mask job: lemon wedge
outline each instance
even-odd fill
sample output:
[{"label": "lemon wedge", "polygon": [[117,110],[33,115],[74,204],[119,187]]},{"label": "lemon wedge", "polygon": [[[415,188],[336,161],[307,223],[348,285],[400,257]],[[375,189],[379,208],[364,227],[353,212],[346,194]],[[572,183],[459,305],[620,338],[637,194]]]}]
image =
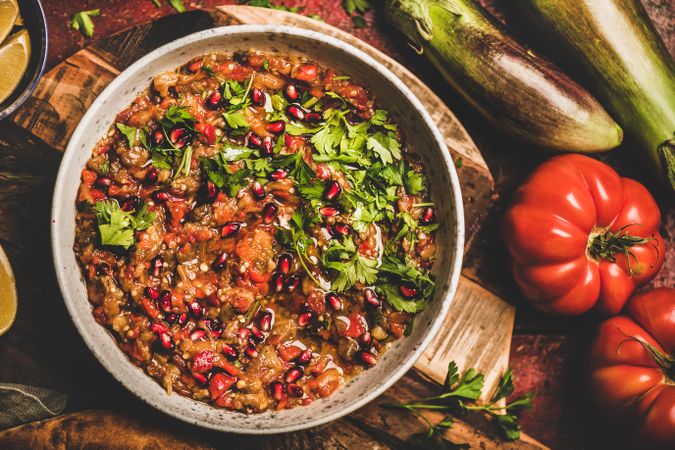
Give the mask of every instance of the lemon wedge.
[{"label": "lemon wedge", "polygon": [[10,264],[4,251],[0,245],[0,335],[4,334],[13,324],[17,310],[17,296],[16,292],[15,281]]},{"label": "lemon wedge", "polygon": [[5,39],[12,29],[16,22],[17,18],[19,14],[19,9],[16,0],[0,0],[0,43]]},{"label": "lemon wedge", "polygon": [[29,33],[24,29],[10,36],[0,48],[0,65],[4,68],[0,72],[0,103],[7,99],[16,88],[23,76],[27,68],[29,60],[31,49]]}]

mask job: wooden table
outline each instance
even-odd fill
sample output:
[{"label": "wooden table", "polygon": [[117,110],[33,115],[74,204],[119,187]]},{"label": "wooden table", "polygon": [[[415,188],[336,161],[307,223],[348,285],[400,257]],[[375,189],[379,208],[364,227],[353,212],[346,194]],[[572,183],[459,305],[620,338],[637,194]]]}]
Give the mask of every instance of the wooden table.
[{"label": "wooden table", "polygon": [[[377,11],[367,14],[369,28],[356,30],[339,5],[341,0],[288,1],[286,5],[305,5],[304,13],[321,15],[327,22],[351,32],[404,63],[424,79],[446,102],[464,123],[482,151],[495,177],[497,195],[477,244],[467,256],[465,267],[487,282],[492,290],[518,306],[517,325],[511,351],[511,363],[517,378],[519,391],[532,390],[537,395],[533,410],[522,414],[524,432],[554,448],[594,448],[603,435],[593,427],[600,426],[583,390],[582,361],[587,339],[594,326],[590,319],[556,320],[541,316],[524,304],[509,275],[505,254],[496,235],[495,221],[514,187],[545,155],[510,139],[488,126],[458,98],[452,94],[431,68],[413,55]],[[185,426],[154,411],[137,400],[107,374],[84,346],[66,314],[58,293],[49,255],[49,211],[52,188],[59,160],[58,155],[46,151],[27,134],[6,122],[0,124],[0,200],[13,215],[0,219],[0,242],[6,249],[17,273],[19,294],[23,300],[20,319],[12,330],[0,340],[0,381],[16,382],[57,388],[70,394],[68,411],[99,408],[133,412],[147,423],[170,425],[220,445],[227,441],[248,448],[252,441],[238,437],[217,435]],[[344,446],[348,448],[379,448],[402,447],[402,439],[422,427],[404,415],[383,415],[377,404],[372,404],[339,423],[296,434],[255,440],[263,448],[319,448]],[[69,1],[43,0],[50,29],[49,66],[54,65],[78,49],[93,42],[68,28],[68,18],[73,12],[98,7],[98,2],[85,0]],[[173,12],[169,6],[157,9],[150,0],[110,0],[105,3],[104,15],[96,20],[95,39]],[[672,1],[644,0],[672,54],[675,49]],[[675,214],[671,205],[662,204],[664,215],[664,237],[672,243],[665,268],[652,284],[673,286],[675,255],[672,250],[675,231]],[[435,389],[414,373],[396,385],[396,397],[422,396]],[[619,168],[632,166],[624,148],[610,154],[612,164]],[[502,20],[515,17],[498,8],[504,1],[485,2]],[[210,7],[227,2],[208,0],[193,2],[184,2],[189,8]],[[478,417],[465,417],[485,431],[489,442],[490,426],[482,426]],[[639,178],[639,172],[628,168],[621,173]],[[526,36],[528,29],[512,24],[517,33]]]}]

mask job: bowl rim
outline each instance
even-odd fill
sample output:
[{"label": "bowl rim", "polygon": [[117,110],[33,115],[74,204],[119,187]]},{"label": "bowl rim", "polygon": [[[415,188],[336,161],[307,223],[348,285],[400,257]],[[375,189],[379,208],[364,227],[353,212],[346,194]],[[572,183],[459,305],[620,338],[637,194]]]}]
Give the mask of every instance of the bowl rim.
[{"label": "bowl rim", "polygon": [[[58,284],[69,314],[86,345],[105,369],[122,385],[134,395],[157,410],[188,423],[217,431],[256,435],[283,433],[315,427],[338,419],[366,405],[387,390],[407,372],[419,358],[439,330],[457,290],[462,263],[465,234],[464,216],[460,185],[454,164],[441,133],[419,100],[401,80],[383,65],[361,50],[337,38],[295,26],[278,25],[248,24],[223,26],[196,32],[168,43],[152,51],[136,61],[118,75],[93,102],[74,131],[62,158],[57,177],[52,201],[51,222],[51,245]],[[66,177],[64,168],[73,164],[73,160],[80,150],[74,145],[87,130],[82,126],[94,117],[94,113],[105,100],[105,92],[118,89],[138,70],[157,58],[175,51],[185,45],[217,36],[256,34],[264,33],[287,34],[333,46],[359,60],[384,77],[410,102],[428,129],[440,150],[439,155],[445,166],[443,170],[449,178],[452,191],[450,199],[456,220],[454,232],[455,248],[449,251],[447,256],[454,259],[449,266],[449,275],[447,279],[447,291],[440,301],[440,311],[433,320],[416,348],[403,357],[403,362],[384,382],[361,397],[329,414],[303,423],[263,429],[252,427],[246,430],[202,421],[179,413],[175,410],[168,408],[154,395],[144,395],[144,391],[139,386],[127,383],[115,369],[114,364],[106,359],[99,351],[98,344],[85,330],[78,313],[76,303],[81,300],[67,290],[67,272],[72,269],[67,267],[67,255],[72,249],[63,250],[59,244],[65,234],[61,231],[60,209],[60,199],[65,197],[64,190],[73,181]]]},{"label": "bowl rim", "polygon": [[45,70],[48,53],[48,27],[44,10],[40,0],[32,0],[30,7],[35,8],[38,17],[41,22],[42,26],[39,31],[41,40],[40,45],[40,53],[37,66],[29,82],[21,93],[11,104],[7,105],[4,109],[0,109],[0,120],[4,119],[17,110],[32,94],[36,88]]}]

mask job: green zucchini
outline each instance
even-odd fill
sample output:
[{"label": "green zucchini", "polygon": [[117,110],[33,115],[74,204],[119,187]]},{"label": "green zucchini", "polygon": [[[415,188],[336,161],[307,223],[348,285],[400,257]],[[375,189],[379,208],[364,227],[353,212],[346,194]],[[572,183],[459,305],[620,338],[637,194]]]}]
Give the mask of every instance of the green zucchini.
[{"label": "green zucchini", "polygon": [[388,19],[410,40],[412,45],[428,57],[451,85],[490,122],[509,133],[538,146],[558,150],[586,152],[605,151],[621,144],[623,132],[593,96],[554,65],[540,57],[505,33],[472,0],[388,0],[385,9]]},{"label": "green zucchini", "polygon": [[589,80],[589,85],[631,136],[639,140],[641,154],[649,161],[661,179],[668,182],[675,191],[675,72],[673,62],[653,27],[641,3],[637,0],[518,0],[519,4],[533,20],[542,34],[552,39],[568,51],[574,62],[583,68]]}]

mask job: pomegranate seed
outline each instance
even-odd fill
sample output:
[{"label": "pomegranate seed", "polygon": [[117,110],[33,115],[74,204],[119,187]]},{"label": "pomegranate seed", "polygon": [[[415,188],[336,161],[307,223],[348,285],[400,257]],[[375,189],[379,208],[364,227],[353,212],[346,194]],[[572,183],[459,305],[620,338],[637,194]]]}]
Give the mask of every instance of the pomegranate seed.
[{"label": "pomegranate seed", "polygon": [[342,190],[341,186],[337,182],[333,180],[326,181],[324,196],[327,200],[331,201],[337,198],[341,194]]},{"label": "pomegranate seed", "polygon": [[239,355],[239,351],[238,350],[235,346],[228,344],[224,343],[222,349],[224,355],[225,355],[228,360],[233,361],[237,359]]},{"label": "pomegranate seed", "polygon": [[264,188],[260,182],[256,181],[252,184],[251,190],[253,197],[257,200],[262,200],[266,196]]},{"label": "pomegranate seed", "polygon": [[191,132],[187,128],[180,126],[176,126],[172,128],[169,134],[169,137],[174,146],[179,149],[184,147],[188,145],[192,142],[193,137]]},{"label": "pomegranate seed", "polygon": [[95,184],[97,187],[104,191],[105,191],[111,186],[112,186],[113,182],[111,178],[107,176],[101,176],[96,179]]},{"label": "pomegranate seed", "polygon": [[193,378],[200,384],[202,385],[206,385],[207,384],[207,380],[206,376],[203,375],[198,373],[192,373]]},{"label": "pomegranate seed", "polygon": [[289,253],[285,253],[280,256],[277,267],[278,267],[279,271],[284,274],[288,274],[291,268],[292,261],[292,257]]},{"label": "pomegranate seed", "polygon": [[275,272],[272,276],[270,282],[270,287],[273,292],[278,293],[282,292],[284,288],[284,277],[283,273],[279,272]]},{"label": "pomegranate seed", "polygon": [[418,292],[417,288],[413,285],[409,283],[404,283],[399,286],[399,290],[402,295],[405,299],[411,299],[417,296]]},{"label": "pomegranate seed", "polygon": [[343,305],[341,299],[336,293],[330,292],[325,295],[325,301],[330,305],[333,310],[338,311],[342,310]]},{"label": "pomegranate seed", "polygon": [[218,194],[219,190],[215,183],[214,184],[211,180],[207,180],[204,192],[205,199],[210,202],[213,202],[216,198]]},{"label": "pomegranate seed", "polygon": [[261,312],[258,321],[260,328],[263,332],[268,332],[272,329],[274,316],[272,312],[268,310]]},{"label": "pomegranate seed", "polygon": [[165,349],[170,350],[174,348],[174,344],[173,344],[171,336],[167,333],[162,333],[159,335],[159,339],[161,344]]},{"label": "pomegranate seed", "polygon": [[377,360],[375,356],[370,352],[365,350],[360,352],[359,357],[361,361],[367,365],[372,366],[376,364]]},{"label": "pomegranate seed", "polygon": [[294,397],[299,398],[303,397],[304,393],[304,391],[302,387],[296,384],[292,383],[288,385],[288,392],[290,396]]},{"label": "pomegranate seed", "polygon": [[285,391],[285,385],[278,381],[276,381],[271,384],[271,390],[273,398],[278,401],[282,401],[283,395]]},{"label": "pomegranate seed", "polygon": [[296,86],[292,84],[287,84],[284,88],[284,93],[286,97],[289,101],[294,101],[298,99],[300,95],[298,91]]},{"label": "pomegranate seed", "polygon": [[285,287],[288,292],[292,292],[298,287],[300,283],[300,279],[297,275],[293,274],[287,277],[287,278]]},{"label": "pomegranate seed", "polygon": [[245,352],[248,357],[252,359],[257,357],[258,355],[258,351],[252,346],[250,345],[246,347]]},{"label": "pomegranate seed", "polygon": [[264,206],[262,213],[263,211],[263,222],[267,224],[271,224],[275,219],[278,211],[278,207],[274,204],[273,203],[269,203]]},{"label": "pomegranate seed", "polygon": [[251,325],[250,329],[253,341],[257,343],[261,343],[265,340],[265,336],[263,332],[258,329],[255,325]]},{"label": "pomegranate seed", "polygon": [[265,104],[265,96],[262,90],[261,90],[257,88],[253,88],[252,91],[252,101],[254,105],[259,106],[264,106]]},{"label": "pomegranate seed", "polygon": [[150,287],[146,287],[144,291],[145,296],[152,300],[157,300],[159,297],[159,292],[156,288]]},{"label": "pomegranate seed", "polygon": [[271,156],[273,153],[274,148],[272,137],[268,135],[263,138],[261,148],[261,154],[264,156]]},{"label": "pomegranate seed", "polygon": [[312,355],[312,351],[308,349],[307,349],[303,351],[302,351],[298,357],[296,358],[296,362],[303,365],[308,364],[311,359]]},{"label": "pomegranate seed", "polygon": [[162,130],[156,130],[152,133],[151,137],[152,143],[156,146],[158,146],[162,144],[165,138],[165,136]]},{"label": "pomegranate seed", "polygon": [[207,335],[206,331],[202,330],[196,330],[190,334],[190,340],[192,341],[196,341],[202,339]]},{"label": "pomegranate seed", "polygon": [[433,222],[434,218],[434,212],[433,208],[429,207],[427,207],[423,212],[422,216],[420,219],[419,223],[423,225],[427,225]]},{"label": "pomegranate seed", "polygon": [[169,330],[168,330],[167,326],[162,323],[156,322],[151,325],[150,328],[151,331],[158,334],[164,333],[168,333]]},{"label": "pomegranate seed", "polygon": [[146,183],[151,184],[152,184],[156,183],[158,179],[159,173],[158,169],[153,166],[149,166],[144,179],[145,179]]},{"label": "pomegranate seed", "polygon": [[377,308],[380,308],[382,305],[381,299],[379,298],[373,289],[369,288],[368,288],[366,289],[365,290],[365,298],[368,303]]},{"label": "pomegranate seed", "polygon": [[221,270],[225,267],[227,259],[227,255],[228,256],[226,252],[223,252],[217,256],[214,260],[212,264],[212,268],[216,271]]},{"label": "pomegranate seed", "polygon": [[256,134],[250,131],[247,135],[248,142],[248,146],[258,148],[262,147],[262,145],[263,141],[261,137]]},{"label": "pomegranate seed", "polygon": [[362,344],[367,347],[370,347],[371,341],[371,333],[367,331],[366,331],[359,338]]},{"label": "pomegranate seed", "polygon": [[278,121],[274,121],[267,124],[266,129],[268,132],[276,134],[280,134],[284,132],[285,130],[285,126],[286,126],[285,122],[281,120],[276,120]]},{"label": "pomegranate seed", "polygon": [[205,311],[204,307],[201,306],[197,301],[193,301],[188,304],[188,308],[193,317],[194,317],[198,319],[202,317]]},{"label": "pomegranate seed", "polygon": [[210,94],[206,97],[205,103],[205,107],[210,110],[216,110],[220,108],[222,104],[222,95],[219,90],[215,90]]},{"label": "pomegranate seed", "polygon": [[169,193],[164,191],[154,191],[151,196],[154,201],[158,203],[163,203],[170,199],[170,197],[171,197]]},{"label": "pomegranate seed", "polygon": [[150,275],[156,278],[160,278],[161,272],[163,265],[163,259],[161,256],[157,256],[151,260],[150,273]]},{"label": "pomegranate seed", "polygon": [[285,375],[285,381],[288,383],[293,383],[303,376],[304,372],[304,370],[301,366],[295,365],[288,370]]},{"label": "pomegranate seed", "polygon": [[321,122],[323,119],[323,117],[321,113],[311,111],[305,114],[305,120],[306,122],[315,123]]},{"label": "pomegranate seed", "polygon": [[159,305],[161,309],[165,312],[169,312],[171,311],[172,303],[172,295],[171,291],[167,290],[165,290],[160,293],[159,300]]},{"label": "pomegranate seed", "polygon": [[182,326],[183,325],[186,323],[187,323],[188,318],[188,314],[186,313],[181,313],[178,319],[178,324]]},{"label": "pomegranate seed", "polygon": [[292,104],[287,107],[286,111],[288,115],[295,119],[300,121],[304,120],[306,113],[306,112],[303,108],[298,105],[294,104]]},{"label": "pomegranate seed", "polygon": [[335,237],[346,237],[350,235],[351,231],[350,225],[341,223],[337,223],[335,224],[334,224],[330,227],[328,229],[331,235]]},{"label": "pomegranate seed", "polygon": [[251,332],[250,331],[248,328],[240,328],[239,333],[239,338],[242,340],[248,340],[249,337]]},{"label": "pomegranate seed", "polygon": [[328,205],[330,206],[325,206],[321,208],[320,209],[320,214],[326,217],[332,217],[336,215],[340,212],[338,208]]},{"label": "pomegranate seed", "polygon": [[165,315],[165,321],[170,324],[174,324],[177,323],[178,319],[178,315],[173,313],[172,313]]},{"label": "pomegranate seed", "polygon": [[271,179],[277,181],[286,178],[288,175],[288,171],[284,169],[279,168],[270,173],[270,175],[269,175]]},{"label": "pomegranate seed", "polygon": [[127,212],[136,210],[140,202],[140,201],[139,197],[135,196],[131,196],[122,201],[120,207],[122,210]]},{"label": "pomegranate seed", "polygon": [[313,317],[313,312],[309,311],[302,314],[298,317],[298,325],[302,327],[304,327],[308,325]]},{"label": "pomegranate seed", "polygon": [[225,238],[228,238],[233,236],[240,230],[241,226],[241,224],[237,222],[227,222],[223,227],[221,231],[221,236]]}]

